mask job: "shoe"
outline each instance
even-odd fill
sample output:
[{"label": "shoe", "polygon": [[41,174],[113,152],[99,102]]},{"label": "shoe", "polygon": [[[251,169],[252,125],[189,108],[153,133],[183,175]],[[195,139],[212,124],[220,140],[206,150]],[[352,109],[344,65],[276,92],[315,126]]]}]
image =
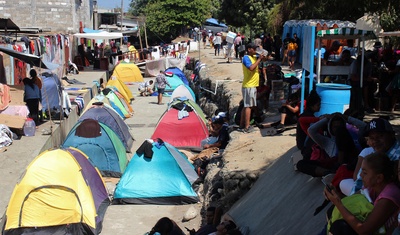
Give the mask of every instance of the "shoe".
[{"label": "shoe", "polygon": [[249,127],[244,129],[243,132],[244,133],[250,133],[254,131],[255,130],[253,126],[249,126]]},{"label": "shoe", "polygon": [[236,131],[241,132],[242,132],[243,134],[244,130],[243,128],[240,128],[236,129]]},{"label": "shoe", "polygon": [[277,129],[284,129],[285,128],[284,124],[280,123],[276,126],[274,127]]}]

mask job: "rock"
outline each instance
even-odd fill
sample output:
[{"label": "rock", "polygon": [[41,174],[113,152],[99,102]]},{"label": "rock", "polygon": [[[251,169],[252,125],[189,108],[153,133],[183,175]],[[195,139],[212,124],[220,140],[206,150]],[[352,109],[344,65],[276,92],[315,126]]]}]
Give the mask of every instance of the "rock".
[{"label": "rock", "polygon": [[258,175],[255,173],[247,173],[246,176],[249,180],[254,181],[256,181],[258,179]]},{"label": "rock", "polygon": [[197,210],[192,206],[186,211],[186,212],[183,217],[182,222],[186,222],[191,220],[195,218],[198,214]]},{"label": "rock", "polygon": [[237,188],[238,184],[239,184],[239,180],[235,179],[229,179],[231,180],[227,180],[224,185],[225,185],[225,190],[232,190],[236,188]]},{"label": "rock", "polygon": [[248,189],[249,188],[251,184],[250,180],[246,178],[247,179],[245,179],[239,183],[240,188],[244,189]]}]

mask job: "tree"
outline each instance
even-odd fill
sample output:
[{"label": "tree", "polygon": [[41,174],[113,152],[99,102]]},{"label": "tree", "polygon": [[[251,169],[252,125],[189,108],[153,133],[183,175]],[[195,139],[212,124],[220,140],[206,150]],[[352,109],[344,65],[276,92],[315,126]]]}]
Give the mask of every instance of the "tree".
[{"label": "tree", "polygon": [[182,30],[189,26],[201,25],[205,20],[206,18],[210,17],[211,0],[152,0],[145,6],[146,25],[149,30],[159,35],[163,38],[169,37],[170,38],[174,38],[182,33]]}]

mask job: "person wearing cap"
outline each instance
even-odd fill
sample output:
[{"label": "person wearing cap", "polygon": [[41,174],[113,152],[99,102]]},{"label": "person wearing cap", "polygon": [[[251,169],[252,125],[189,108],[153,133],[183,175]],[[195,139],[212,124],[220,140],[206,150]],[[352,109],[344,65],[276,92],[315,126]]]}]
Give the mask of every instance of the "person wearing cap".
[{"label": "person wearing cap", "polygon": [[[362,169],[361,168],[362,163],[365,157],[370,154],[376,152],[385,153],[389,157],[391,161],[398,161],[400,157],[400,144],[395,137],[395,133],[392,126],[389,121],[384,118],[373,118],[366,126],[365,124],[363,135],[366,139],[367,143],[369,147],[364,148],[360,153],[358,159],[356,167],[354,173],[353,179],[343,180],[340,184],[341,191],[347,195],[350,195],[355,193],[361,189],[363,185],[362,179],[360,175]],[[359,120],[355,119],[356,118],[347,117],[348,122],[351,123],[356,124],[361,131],[362,126]]]},{"label": "person wearing cap", "polygon": [[[217,115],[216,117],[212,118],[212,121],[210,125],[210,137],[206,139],[207,140],[201,143],[204,143],[203,148],[205,149],[213,147],[217,147],[220,149],[225,149],[227,145],[229,142],[230,138],[227,125],[225,125],[225,117],[223,117],[223,115],[219,116]],[[211,141],[213,142],[206,142],[208,141],[212,140]]]},{"label": "person wearing cap", "polygon": [[215,53],[214,52],[215,56],[217,56],[217,53],[219,57],[221,45],[222,42],[221,33],[216,33],[215,37],[213,38],[213,42]]},{"label": "person wearing cap", "polygon": [[244,108],[242,110],[239,130],[243,130],[243,132],[250,132],[250,121],[251,113],[252,109],[257,106],[257,89],[256,89],[259,85],[259,71],[258,66],[262,59],[264,59],[265,55],[261,54],[256,57],[256,51],[257,47],[254,43],[250,43],[246,45],[246,49],[247,55],[244,56],[242,61],[243,75],[244,76],[242,84],[242,95],[244,104]]},{"label": "person wearing cap", "polygon": [[157,88],[158,94],[158,100],[157,104],[161,105],[162,104],[162,97],[164,93],[166,85],[168,85],[170,88],[171,86],[165,76],[165,74],[164,70],[160,70],[160,72],[156,77]]}]

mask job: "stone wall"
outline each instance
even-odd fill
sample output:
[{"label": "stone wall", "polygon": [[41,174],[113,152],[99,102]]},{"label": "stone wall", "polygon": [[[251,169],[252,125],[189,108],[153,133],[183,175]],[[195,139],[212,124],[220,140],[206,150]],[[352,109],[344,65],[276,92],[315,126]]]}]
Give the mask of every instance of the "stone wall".
[{"label": "stone wall", "polygon": [[10,18],[17,26],[25,28],[36,27],[42,28],[43,30],[58,33],[74,33],[79,32],[79,22],[82,22],[84,27],[87,27],[91,28],[92,24],[92,16],[91,12],[92,0],[18,0],[20,1],[12,0],[0,0],[0,18]]}]

